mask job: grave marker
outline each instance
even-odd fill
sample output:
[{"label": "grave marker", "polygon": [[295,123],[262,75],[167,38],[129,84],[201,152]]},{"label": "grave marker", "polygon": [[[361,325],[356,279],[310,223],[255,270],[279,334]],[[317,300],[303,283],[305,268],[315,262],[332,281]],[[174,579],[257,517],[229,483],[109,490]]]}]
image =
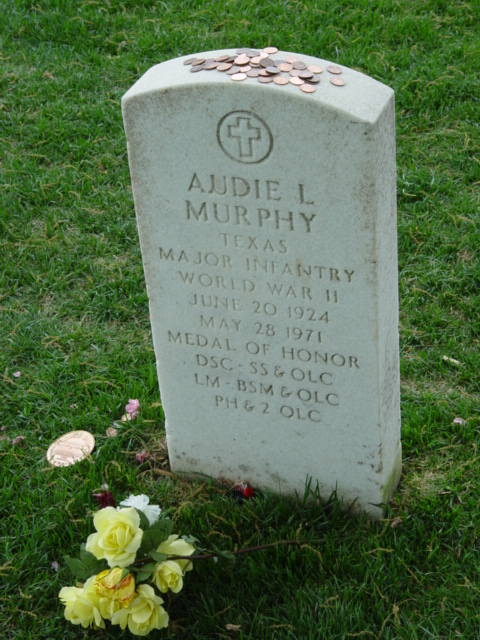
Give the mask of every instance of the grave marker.
[{"label": "grave marker", "polygon": [[269,50],[265,52],[247,50],[206,53],[168,61],[151,68],[125,95],[122,103],[139,234],[149,298],[152,327],[171,466],[175,472],[249,481],[253,486],[302,495],[308,477],[327,499],[334,489],[343,500],[378,517],[397,484],[401,469],[396,236],[394,91],[369,77],[323,60]]}]

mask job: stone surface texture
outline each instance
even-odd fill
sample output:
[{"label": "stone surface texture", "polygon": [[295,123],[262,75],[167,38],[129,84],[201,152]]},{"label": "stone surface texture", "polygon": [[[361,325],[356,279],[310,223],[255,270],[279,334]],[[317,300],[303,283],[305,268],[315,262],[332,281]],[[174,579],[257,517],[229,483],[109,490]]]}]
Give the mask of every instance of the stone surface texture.
[{"label": "stone surface texture", "polygon": [[[122,103],[137,220],[149,299],[153,336],[171,467],[174,472],[249,481],[252,486],[302,496],[308,478],[326,499],[334,491],[347,504],[378,517],[399,481],[401,466],[398,325],[394,95],[392,89],[362,74],[342,66],[343,87],[332,86],[326,69],[330,62],[297,54],[302,61],[324,67],[314,94],[303,94],[297,87],[234,81],[218,71],[192,73],[182,57],[152,67],[124,96]],[[198,57],[215,58],[225,51],[202,53]],[[291,54],[280,52],[276,57],[284,59]]]}]

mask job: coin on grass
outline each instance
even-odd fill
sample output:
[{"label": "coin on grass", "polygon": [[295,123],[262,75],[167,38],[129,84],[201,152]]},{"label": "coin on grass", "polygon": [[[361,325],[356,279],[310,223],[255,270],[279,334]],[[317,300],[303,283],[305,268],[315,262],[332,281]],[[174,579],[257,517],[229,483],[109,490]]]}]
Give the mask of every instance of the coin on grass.
[{"label": "coin on grass", "polygon": [[79,430],[70,432],[56,439],[49,447],[47,453],[47,460],[54,466],[69,466],[89,456],[93,450],[95,445],[95,440],[93,435],[87,431]]}]

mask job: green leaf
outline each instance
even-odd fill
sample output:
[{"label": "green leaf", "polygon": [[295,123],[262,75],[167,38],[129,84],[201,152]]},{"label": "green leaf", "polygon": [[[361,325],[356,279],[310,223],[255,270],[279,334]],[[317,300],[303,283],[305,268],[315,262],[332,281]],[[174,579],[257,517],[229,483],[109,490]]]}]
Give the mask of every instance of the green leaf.
[{"label": "green leaf", "polygon": [[135,579],[136,583],[146,581],[150,579],[155,565],[154,563],[148,563],[140,568],[136,573]]},{"label": "green leaf", "polygon": [[83,564],[86,568],[90,570],[90,575],[99,573],[104,570],[109,568],[107,561],[104,559],[98,559],[91,553],[85,550],[85,544],[82,544],[80,550],[80,559]]},{"label": "green leaf", "polygon": [[222,550],[215,546],[213,546],[213,550],[215,554],[219,557],[229,561],[234,562],[235,560],[235,556],[231,551],[223,550]]},{"label": "green leaf", "polygon": [[151,551],[150,551],[148,555],[157,562],[163,562],[168,559],[168,555],[167,554],[163,554],[153,550]]},{"label": "green leaf", "polygon": [[91,575],[89,570],[83,563],[80,559],[67,556],[64,556],[64,560],[72,573],[75,577],[81,580],[86,580]]},{"label": "green leaf", "polygon": [[156,550],[161,543],[167,540],[173,529],[173,524],[171,520],[164,520],[160,520],[143,533],[142,541],[139,552],[147,556],[152,550]]},{"label": "green leaf", "polygon": [[138,509],[135,509],[137,512],[140,518],[140,528],[144,531],[148,530],[150,526],[149,520],[148,519],[144,512]]}]

